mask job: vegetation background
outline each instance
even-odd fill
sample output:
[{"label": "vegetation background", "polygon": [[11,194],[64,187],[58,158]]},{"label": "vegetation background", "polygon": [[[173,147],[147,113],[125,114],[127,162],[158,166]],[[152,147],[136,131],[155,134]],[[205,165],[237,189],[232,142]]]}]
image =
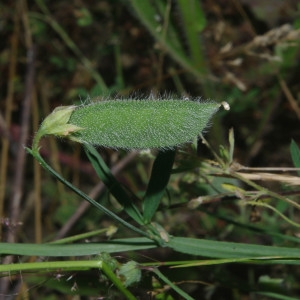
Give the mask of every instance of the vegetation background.
[{"label": "vegetation background", "polygon": [[[222,159],[226,158],[229,128],[233,128],[235,138],[234,161],[242,166],[261,168],[259,174],[254,170],[246,170],[249,181],[260,175],[260,184],[265,188],[299,201],[299,181],[297,171],[284,172],[286,167],[293,167],[290,149],[291,139],[300,144],[299,124],[300,112],[299,63],[300,1],[263,0],[259,1],[237,0],[192,1],[164,0],[34,1],[16,0],[0,2],[0,128],[2,139],[1,147],[0,202],[1,242],[40,243],[100,229],[107,229],[104,234],[91,237],[90,241],[97,242],[117,237],[128,237],[134,235],[121,227],[114,233],[116,224],[108,217],[82,203],[80,199],[44,172],[24,151],[24,145],[30,145],[39,123],[57,106],[78,104],[91,99],[101,100],[108,97],[127,97],[132,94],[144,97],[197,97],[229,102],[231,111],[218,113],[206,138]],[[215,176],[210,177],[198,166],[207,159],[215,159],[211,150],[199,142],[196,156],[190,145],[182,148],[177,154],[176,163],[187,171],[172,175],[168,188],[168,197],[164,197],[160,211],[156,215],[156,220],[171,234],[183,236],[266,245],[299,247],[299,225],[294,226],[270,209],[244,205],[243,193],[248,187],[236,180]],[[203,266],[190,269],[163,270],[167,276],[196,299],[300,299],[300,270],[297,264],[221,264]],[[100,295],[107,299],[119,299],[120,295],[114,293],[110,285],[98,284],[99,272],[92,271],[81,273],[22,273],[10,278],[10,284],[0,293],[3,298],[61,299],[99,299]],[[121,208],[102,186],[79,146],[63,141],[50,138],[43,141],[42,155],[62,174],[76,186],[117,212]],[[117,151],[102,148],[99,152],[117,176],[118,180],[139,196],[143,195],[148,181],[154,154]],[[166,285],[161,285],[146,273],[141,284],[135,287],[135,293],[143,299],[178,299]],[[187,259],[183,255],[163,249],[122,254],[118,257],[122,262],[133,258],[137,262],[175,261]],[[268,199],[270,205],[295,223],[300,224],[300,213],[287,203]],[[238,185],[242,190],[234,190],[237,200],[209,197],[217,185],[223,193],[231,191]],[[187,205],[200,196],[208,196],[208,203],[195,207]],[[281,168],[267,178],[268,168]],[[273,297],[263,293],[272,291]]]}]

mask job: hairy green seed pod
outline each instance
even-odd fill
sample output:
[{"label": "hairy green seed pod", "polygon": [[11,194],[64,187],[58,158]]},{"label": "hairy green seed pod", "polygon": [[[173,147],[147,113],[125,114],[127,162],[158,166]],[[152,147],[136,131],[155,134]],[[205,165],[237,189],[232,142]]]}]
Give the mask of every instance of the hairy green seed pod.
[{"label": "hairy green seed pod", "polygon": [[87,143],[111,148],[134,149],[159,148],[165,149],[174,147],[191,141],[196,137],[204,130],[212,116],[218,109],[220,105],[214,102],[204,102],[185,100],[117,100],[105,101],[79,106],[72,113],[67,123],[83,129],[68,135],[70,139],[83,143]]}]

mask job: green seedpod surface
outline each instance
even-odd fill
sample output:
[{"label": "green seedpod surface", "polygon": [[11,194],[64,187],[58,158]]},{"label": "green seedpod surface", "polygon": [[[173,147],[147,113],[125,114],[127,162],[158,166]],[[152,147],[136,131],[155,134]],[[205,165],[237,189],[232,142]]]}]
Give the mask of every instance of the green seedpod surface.
[{"label": "green seedpod surface", "polygon": [[79,142],[112,148],[131,149],[138,149],[155,148],[168,149],[191,141],[199,135],[207,126],[212,116],[218,109],[220,105],[214,102],[206,102],[186,100],[170,100],[115,100],[103,101],[86,105],[78,106],[72,113],[68,123],[79,127],[83,129],[70,135],[69,138]]}]

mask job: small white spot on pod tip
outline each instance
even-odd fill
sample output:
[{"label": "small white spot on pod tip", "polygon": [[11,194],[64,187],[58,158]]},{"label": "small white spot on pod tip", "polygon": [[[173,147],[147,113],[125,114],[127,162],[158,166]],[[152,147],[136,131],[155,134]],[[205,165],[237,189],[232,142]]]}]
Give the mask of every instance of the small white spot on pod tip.
[{"label": "small white spot on pod tip", "polygon": [[224,106],[222,107],[226,110],[230,110],[230,106],[227,102],[223,101],[223,103],[222,101],[220,106]]}]

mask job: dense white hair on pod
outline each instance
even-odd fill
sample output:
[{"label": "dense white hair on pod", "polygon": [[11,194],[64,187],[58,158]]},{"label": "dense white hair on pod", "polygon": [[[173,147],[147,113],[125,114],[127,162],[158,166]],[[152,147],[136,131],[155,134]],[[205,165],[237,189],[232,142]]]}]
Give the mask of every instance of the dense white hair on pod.
[{"label": "dense white hair on pod", "polygon": [[73,140],[80,142],[117,149],[141,149],[152,148],[169,149],[174,147],[191,141],[201,133],[208,125],[211,118],[221,105],[225,107],[224,103],[220,104],[212,101],[203,101],[199,98],[189,99],[191,98],[176,98],[171,95],[164,95],[161,97],[152,94],[143,99],[134,96],[128,99],[117,99],[111,100],[105,99],[101,101],[80,105],[73,110],[68,123],[82,128],[82,130],[72,133],[68,137]]}]

